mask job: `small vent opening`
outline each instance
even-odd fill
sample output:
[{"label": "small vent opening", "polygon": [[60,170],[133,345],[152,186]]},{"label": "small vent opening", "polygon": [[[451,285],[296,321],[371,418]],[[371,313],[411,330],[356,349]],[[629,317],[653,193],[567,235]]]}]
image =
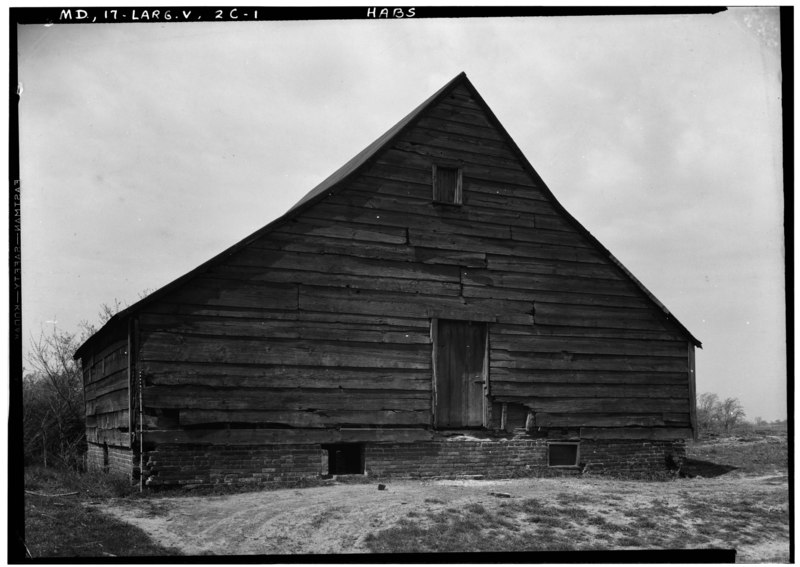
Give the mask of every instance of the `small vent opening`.
[{"label": "small vent opening", "polygon": [[364,447],[360,444],[333,444],[322,446],[323,450],[326,450],[328,454],[328,475],[364,474],[365,467],[364,456]]},{"label": "small vent opening", "polygon": [[579,443],[550,443],[548,446],[548,466],[553,467],[573,467],[578,465],[578,455]]}]

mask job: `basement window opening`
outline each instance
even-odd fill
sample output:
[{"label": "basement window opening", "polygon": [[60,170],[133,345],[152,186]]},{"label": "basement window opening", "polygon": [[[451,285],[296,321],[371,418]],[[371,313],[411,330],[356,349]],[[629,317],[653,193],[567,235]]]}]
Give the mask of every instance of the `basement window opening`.
[{"label": "basement window opening", "polygon": [[364,448],[363,444],[332,444],[328,445],[323,445],[322,449],[327,451],[328,455],[328,475],[363,475],[365,471]]},{"label": "basement window opening", "polygon": [[573,467],[578,466],[579,448],[579,443],[548,443],[548,467]]},{"label": "basement window opening", "polygon": [[462,171],[460,168],[433,164],[433,202],[444,204],[459,205],[462,203]]}]

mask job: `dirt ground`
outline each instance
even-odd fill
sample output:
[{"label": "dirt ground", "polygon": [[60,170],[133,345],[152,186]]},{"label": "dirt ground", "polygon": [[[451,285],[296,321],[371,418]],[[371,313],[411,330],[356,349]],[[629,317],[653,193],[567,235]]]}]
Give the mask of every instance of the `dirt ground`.
[{"label": "dirt ground", "polygon": [[[366,553],[365,536],[394,526],[402,519],[450,509],[462,509],[477,502],[487,509],[497,509],[501,502],[511,502],[515,499],[537,498],[544,503],[555,504],[568,493],[587,510],[606,508],[604,501],[624,501],[620,514],[658,499],[674,507],[686,506],[695,498],[723,503],[748,498],[758,500],[762,498],[788,503],[787,475],[778,471],[770,475],[727,474],[716,478],[680,479],[668,482],[636,482],[587,477],[579,478],[537,478],[506,480],[385,481],[386,490],[378,490],[378,482],[363,484],[334,484],[330,486],[244,493],[219,496],[188,496],[114,500],[96,504],[98,509],[137,526],[163,546],[177,548],[189,555],[312,554]],[[686,547],[719,548],[737,548],[737,562],[787,562],[789,557],[788,525],[785,532],[745,544],[735,534],[713,533],[705,544],[690,544]],[[607,548],[598,540],[598,549]]]}]

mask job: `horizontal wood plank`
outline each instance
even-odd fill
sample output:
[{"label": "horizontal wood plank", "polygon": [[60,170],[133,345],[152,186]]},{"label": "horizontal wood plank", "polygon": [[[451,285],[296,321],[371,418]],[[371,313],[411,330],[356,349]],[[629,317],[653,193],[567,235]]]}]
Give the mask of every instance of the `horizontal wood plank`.
[{"label": "horizontal wood plank", "polygon": [[194,279],[190,285],[181,287],[168,294],[167,301],[194,304],[200,304],[208,306],[283,309],[297,309],[297,286],[293,284],[273,283],[268,284],[264,283],[254,284],[221,275],[215,277],[204,275]]},{"label": "horizontal wood plank", "polygon": [[[494,195],[502,197],[512,198],[516,200],[532,200],[550,202],[551,200],[547,193],[533,183],[520,186],[521,185],[510,184],[492,180],[476,179],[466,179],[464,185],[464,191],[473,194],[477,194]],[[547,209],[540,209],[544,215]],[[533,226],[539,226],[535,222]]]},{"label": "horizontal wood plank", "polygon": [[[640,295],[631,289],[625,282],[619,281],[586,278],[566,277],[560,275],[538,274],[510,272],[497,272],[490,269],[483,270],[477,269],[464,269],[462,273],[462,284],[466,285],[499,287],[534,290],[551,293],[555,290],[564,293],[568,292],[573,293],[613,295],[630,297],[639,299]],[[578,310],[584,307],[567,307],[566,303],[562,306],[555,304],[551,307],[543,306],[542,316],[558,316],[569,309]],[[602,315],[615,315],[624,311],[596,311],[592,313]],[[638,306],[638,302],[634,299],[631,303],[633,307]]]},{"label": "horizontal wood plank", "polygon": [[109,413],[95,413],[86,415],[86,427],[96,427],[102,429],[127,429],[129,425],[129,412],[127,408],[122,410],[113,411]]},{"label": "horizontal wood plank", "polygon": [[429,143],[423,144],[406,140],[399,140],[381,157],[390,163],[402,163],[406,158],[406,154],[412,154],[416,156],[420,156],[425,163],[434,163],[440,160],[453,161],[499,168],[517,172],[525,171],[509,152],[503,155],[499,152],[489,153],[478,152],[475,147],[470,147],[463,143],[458,150],[447,144]]},{"label": "horizontal wood plank", "polygon": [[426,441],[432,439],[432,432],[422,428],[404,429],[397,428],[377,429],[228,429],[161,431],[145,431],[143,437],[145,444],[202,444],[225,445],[307,444],[368,442],[375,443],[400,443]]},{"label": "horizontal wood plank", "polygon": [[535,317],[536,324],[544,326],[551,325],[559,326],[615,328],[649,330],[655,331],[670,330],[669,324],[663,315],[659,315],[654,309],[636,309],[600,306],[591,306],[573,305],[541,302],[536,304]]},{"label": "horizontal wood plank", "polygon": [[665,398],[688,399],[688,385],[656,385],[652,384],[642,385],[592,384],[570,384],[566,385],[549,383],[532,383],[492,381],[490,385],[490,393],[494,396],[524,398],[534,396],[538,397],[583,398],[595,397],[602,398],[647,398],[652,399]]},{"label": "horizontal wood plank", "polygon": [[131,444],[131,437],[128,431],[124,431],[117,429],[106,429],[87,427],[86,432],[86,439],[88,443],[105,444],[118,447],[130,448]]},{"label": "horizontal wood plank", "polygon": [[150,408],[175,409],[236,410],[302,410],[390,410],[423,411],[430,409],[431,403],[430,393],[422,391],[385,390],[305,389],[229,388],[217,388],[194,386],[151,386],[143,389],[145,405]]},{"label": "horizontal wood plank", "polygon": [[253,266],[274,269],[304,270],[314,272],[326,272],[334,274],[347,274],[359,276],[371,276],[393,278],[419,279],[459,282],[459,269],[454,266],[436,266],[412,262],[400,262],[331,254],[317,254],[293,252],[261,250],[257,248],[246,248],[231,257],[230,265]]},{"label": "horizontal wood plank", "polygon": [[341,388],[345,390],[351,389],[431,391],[431,373],[426,370],[391,369],[299,366],[275,366],[237,365],[229,363],[205,364],[173,362],[158,362],[144,361],[141,366],[147,384],[169,386],[192,385],[222,388],[320,388],[324,389]]},{"label": "horizontal wood plank", "polygon": [[[554,303],[576,305],[635,308],[646,309],[650,306],[642,299],[627,296],[598,294],[598,293],[566,291],[543,291],[539,289],[529,290],[504,287],[465,284],[461,287],[463,297],[468,298],[483,298],[525,301],[532,303]],[[524,334],[551,334],[535,330],[527,329]]]},{"label": "horizontal wood plank", "polygon": [[[535,214],[550,215],[557,214],[556,210],[549,200],[546,200],[542,193],[529,191],[529,195],[536,195],[539,199],[519,197],[512,195],[486,191],[487,181],[472,177],[464,189],[465,195],[465,205],[482,209],[511,209],[526,214],[529,220],[527,230],[518,226],[512,227],[512,235],[515,239],[522,240],[525,233],[532,228],[540,229],[535,221]],[[574,239],[578,239],[579,234],[574,232]],[[519,236],[515,235],[516,231],[520,231]],[[514,185],[519,189],[520,185]],[[561,236],[568,236],[563,234]]]},{"label": "horizontal wood plank", "polygon": [[455,121],[478,126],[482,128],[495,128],[488,118],[488,116],[484,110],[479,108],[472,108],[466,101],[462,101],[462,104],[457,104],[449,98],[444,98],[434,107],[429,112],[433,115],[439,114],[447,116],[449,120]]},{"label": "horizontal wood plank", "polygon": [[[311,218],[336,222],[356,222],[366,224],[374,223],[383,226],[397,226],[409,228],[428,228],[439,225],[443,228],[448,227],[450,232],[472,235],[477,232],[477,225],[484,228],[488,236],[499,238],[511,238],[510,226],[533,227],[534,219],[532,215],[510,209],[466,206],[444,206],[434,203],[428,189],[423,193],[419,193],[386,197],[377,196],[367,186],[362,192],[350,191],[335,195],[328,201],[320,203],[307,213]],[[377,187],[390,187],[388,179],[378,178]],[[402,186],[407,186],[408,181],[404,181]]]},{"label": "horizontal wood plank", "polygon": [[561,370],[527,370],[492,367],[491,372],[492,381],[510,382],[539,383],[586,384],[630,384],[655,385],[664,384],[683,385],[687,384],[687,378],[684,372],[612,372],[606,372],[594,370],[577,370],[573,369]]},{"label": "horizontal wood plank", "polygon": [[609,264],[604,264],[580,262],[568,262],[558,259],[516,258],[505,255],[487,254],[487,269],[499,272],[512,272],[587,278],[605,280],[626,281],[614,267]]},{"label": "horizontal wood plank", "polygon": [[428,319],[433,317],[495,321],[520,324],[533,323],[532,305],[525,302],[476,298],[441,297],[405,294],[382,293],[367,291],[356,293],[326,288],[314,288],[303,286],[300,295],[300,306],[301,310],[318,311],[327,310],[346,313],[401,315]]},{"label": "horizontal wood plank", "polygon": [[505,141],[497,130],[487,125],[477,125],[467,121],[459,121],[453,120],[451,115],[443,111],[437,113],[433,112],[424,114],[417,122],[422,128],[430,128],[442,131],[468,135],[474,138],[498,141]]},{"label": "horizontal wood plank", "polygon": [[368,187],[361,191],[347,191],[319,205],[308,213],[311,218],[320,223],[327,218],[328,222],[349,223],[401,228],[429,230],[433,227],[448,233],[470,236],[479,236],[507,240],[511,240],[511,229],[509,223],[530,223],[522,219],[520,213],[511,213],[501,210],[487,212],[470,207],[449,207],[433,203],[430,194],[430,187],[426,188],[425,195],[420,197],[395,196],[389,197],[376,196],[373,189]]},{"label": "horizontal wood plank", "polygon": [[[273,269],[240,267],[229,269],[228,276],[245,279],[253,284],[263,282],[291,283],[295,284],[372,290],[419,294],[458,296],[460,292],[460,285],[454,282],[443,282],[439,280],[428,280],[421,277],[414,279],[351,275],[353,274],[336,274],[307,270]],[[452,259],[449,263],[455,265],[464,265],[459,261],[461,255],[452,254]],[[409,260],[415,255],[410,252]],[[476,260],[472,265],[480,265]]]},{"label": "horizontal wood plank", "polygon": [[415,345],[360,343],[344,341],[312,341],[275,339],[261,340],[230,338],[214,338],[159,332],[152,332],[142,339],[139,352],[142,360],[274,365],[337,366],[380,368],[415,368],[422,369],[430,367],[429,350]]},{"label": "horizontal wood plank", "polygon": [[405,143],[426,145],[435,148],[444,148],[454,151],[460,151],[469,154],[477,154],[504,158],[508,158],[511,154],[506,143],[502,141],[449,132],[431,127],[416,127],[404,133],[402,137],[398,140],[398,144]]},{"label": "horizontal wood plank", "polygon": [[356,322],[363,321],[373,322],[377,324],[422,326],[429,327],[429,322],[424,318],[410,316],[409,312],[392,314],[386,313],[350,313],[334,310],[323,311],[310,309],[302,311],[290,311],[253,308],[232,308],[210,307],[199,305],[172,303],[164,301],[147,305],[147,312],[152,313],[176,315],[191,315],[201,317],[235,317],[252,319],[256,318],[284,320]]},{"label": "horizontal wood plank", "polygon": [[679,358],[653,356],[649,357],[618,355],[573,354],[569,353],[555,354],[537,354],[507,353],[499,350],[492,353],[491,368],[498,368],[556,370],[592,370],[625,372],[629,371],[640,372],[687,372],[687,361]]},{"label": "horizontal wood plank", "polygon": [[554,214],[534,213],[534,226],[539,229],[555,231],[561,231],[572,232],[577,230],[575,224],[563,215],[556,213]]},{"label": "horizontal wood plank", "polygon": [[601,428],[583,427],[580,431],[580,435],[582,439],[631,440],[667,440],[691,438],[693,434],[691,428],[663,428],[655,427]]},{"label": "horizontal wood plank", "polygon": [[[503,142],[444,132],[428,128],[415,128],[403,134],[393,147],[400,150],[415,151],[421,150],[433,158],[444,157],[451,160],[476,161],[480,163],[492,163],[482,160],[491,159],[501,160],[500,163],[519,168],[519,164],[513,164],[514,156]],[[444,152],[440,154],[436,152]]]},{"label": "horizontal wood plank", "polygon": [[601,413],[628,414],[662,412],[688,412],[689,400],[661,399],[647,399],[637,398],[631,399],[609,398],[574,398],[566,399],[529,397],[525,398],[506,396],[495,396],[493,401],[500,402],[521,403],[536,412],[553,413]]},{"label": "horizontal wood plank", "polygon": [[282,339],[329,340],[332,336],[341,341],[405,344],[430,344],[429,330],[422,327],[396,327],[358,323],[324,322],[315,321],[303,322],[295,320],[251,319],[217,317],[213,318],[190,316],[144,314],[140,319],[140,327],[144,332],[160,331],[193,335],[228,337],[256,337],[266,339]]},{"label": "horizontal wood plank", "polygon": [[358,246],[354,242],[362,241],[375,243],[402,244],[407,244],[406,233],[402,228],[353,223],[346,224],[327,222],[312,222],[308,219],[303,221],[296,220],[285,224],[280,227],[280,231],[285,234],[292,234],[298,237],[309,236],[323,237],[329,239],[347,240],[351,242],[351,246]]},{"label": "horizontal wood plank", "polygon": [[280,424],[293,427],[316,428],[353,425],[365,425],[388,426],[408,425],[412,426],[427,425],[432,421],[430,411],[422,410],[416,411],[394,410],[352,411],[338,410],[290,411],[272,411],[191,410],[180,410],[180,425],[191,426],[225,423]]},{"label": "horizontal wood plank", "polygon": [[[673,330],[650,330],[590,327],[548,326],[536,326],[532,328],[522,325],[513,325],[497,324],[493,326],[493,333],[505,335],[521,335],[572,337],[595,337],[602,338],[668,341],[686,341],[685,337]],[[570,295],[570,299],[577,304],[577,294]]]},{"label": "horizontal wood plank", "polygon": [[[262,249],[281,250],[322,255],[327,254],[332,254],[393,261],[414,261],[413,247],[403,246],[372,242],[364,242],[357,245],[350,241],[310,235],[299,236],[277,230],[271,234],[272,238],[259,240],[254,246]],[[229,267],[221,266],[215,271],[225,272]]]},{"label": "horizontal wood plank", "polygon": [[668,341],[570,337],[508,335],[494,335],[491,342],[492,354],[496,351],[507,351],[508,355],[502,354],[502,356],[513,356],[514,352],[527,353],[561,353],[600,354],[672,357],[686,359],[686,342]]},{"label": "horizontal wood plank", "polygon": [[128,386],[128,380],[127,369],[123,369],[114,373],[92,383],[88,385],[84,388],[85,400],[91,400],[103,395],[120,390],[127,390]]},{"label": "horizontal wood plank", "polygon": [[[534,412],[534,423],[536,427],[659,427],[679,425],[687,425],[689,421],[689,414],[667,414],[659,412],[649,414],[643,413],[614,414],[592,413],[556,413]],[[678,419],[668,419],[667,415],[680,415],[685,416],[685,421]]]},{"label": "horizontal wood plank", "polygon": [[129,394],[127,389],[122,390],[118,390],[98,396],[93,399],[87,399],[85,404],[86,410],[86,414],[89,415],[127,410],[129,406]]}]

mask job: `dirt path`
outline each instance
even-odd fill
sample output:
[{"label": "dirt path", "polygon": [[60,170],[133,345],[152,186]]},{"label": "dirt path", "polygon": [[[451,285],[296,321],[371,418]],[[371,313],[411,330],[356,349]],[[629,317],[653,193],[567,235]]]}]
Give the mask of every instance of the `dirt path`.
[{"label": "dirt path", "polygon": [[[777,474],[758,477],[736,476],[657,483],[606,480],[597,478],[523,479],[490,481],[458,480],[386,482],[386,490],[378,490],[377,484],[339,484],[321,487],[245,493],[233,495],[116,500],[99,506],[102,511],[140,527],[162,545],[177,548],[190,555],[308,554],[367,553],[364,537],[392,526],[411,512],[415,515],[451,509],[464,509],[468,504],[479,503],[490,510],[509,500],[491,493],[504,493],[513,498],[536,498],[554,504],[566,494],[586,508],[609,513],[603,503],[607,499],[624,500],[624,508],[637,508],[658,499],[675,506],[697,497],[736,501],[742,497],[786,491],[786,475]],[[762,561],[784,556],[788,559],[788,538],[778,537],[740,546],[737,560]]]},{"label": "dirt path", "polygon": [[377,484],[339,484],[332,486],[247,493],[212,497],[160,498],[151,502],[139,500],[119,500],[101,507],[103,511],[140,527],[165,546],[174,546],[189,554],[322,554],[367,552],[362,541],[367,534],[393,525],[410,511],[460,506],[493,498],[488,492],[501,490],[507,492],[512,486],[518,494],[522,492],[519,481],[472,481],[459,484],[455,481],[421,482],[390,482],[385,490],[377,490]]}]

